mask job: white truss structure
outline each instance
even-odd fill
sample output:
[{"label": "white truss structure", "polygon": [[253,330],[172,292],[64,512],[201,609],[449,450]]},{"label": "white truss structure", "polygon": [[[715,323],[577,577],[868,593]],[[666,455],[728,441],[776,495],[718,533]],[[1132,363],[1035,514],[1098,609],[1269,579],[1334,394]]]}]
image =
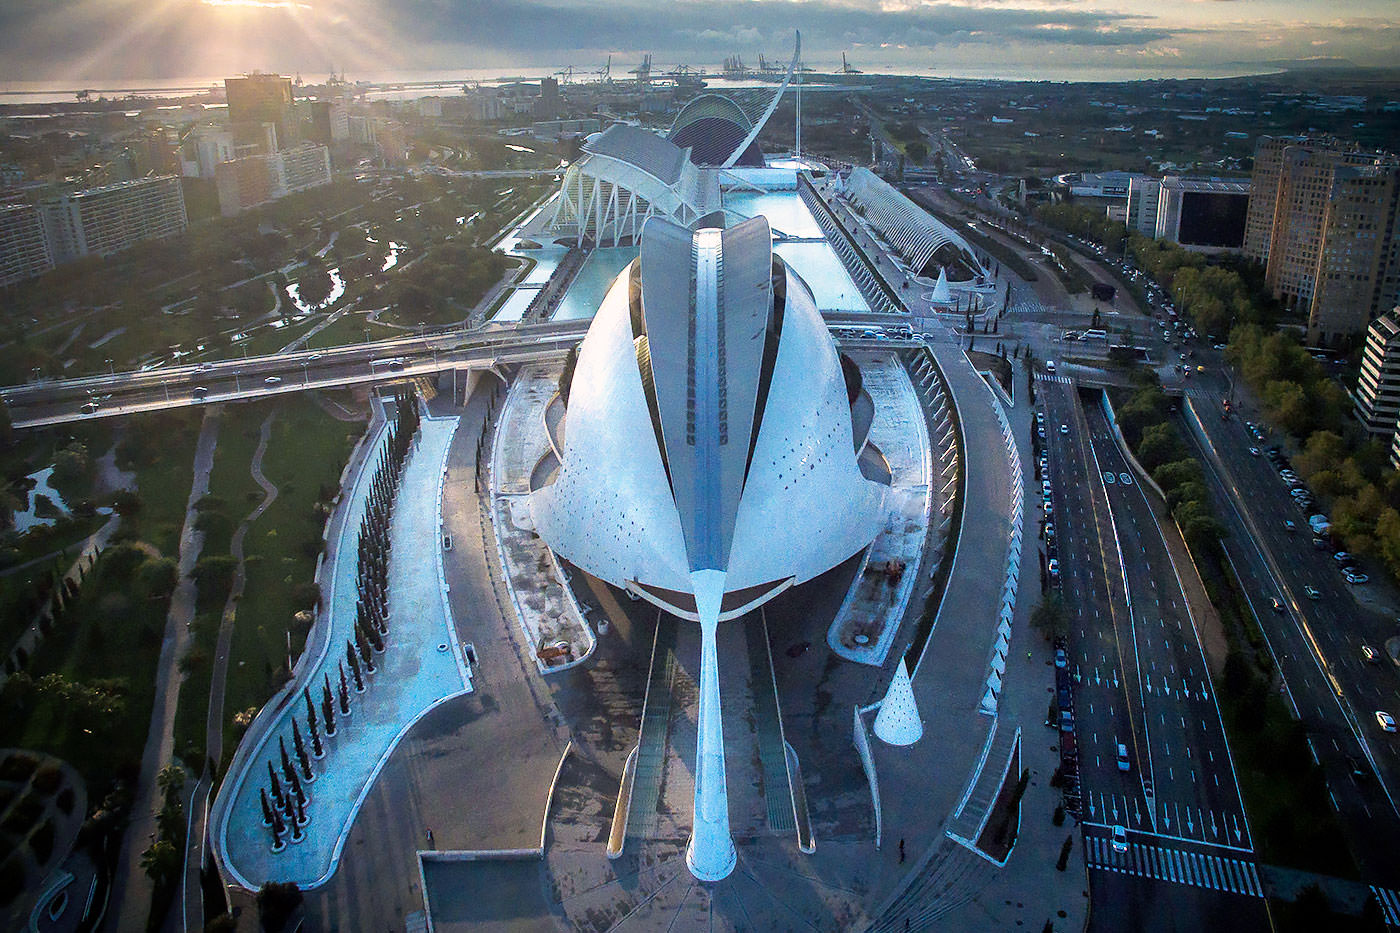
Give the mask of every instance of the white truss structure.
[{"label": "white truss structure", "polygon": [[985,277],[986,273],[971,247],[962,237],[866,168],[860,167],[853,170],[844,186],[844,197],[864,213],[865,217],[905,259],[916,274],[921,272],[940,248],[951,244],[960,252],[964,263]]},{"label": "white truss structure", "polygon": [[699,218],[719,208],[720,196],[717,174],[691,164],[687,150],[639,127],[618,123],[584,144],[584,155],[568,168],[547,229],[558,235],[573,236],[578,246],[589,240],[598,247],[616,246],[623,241],[635,242],[646,219],[655,215],[688,227]]}]

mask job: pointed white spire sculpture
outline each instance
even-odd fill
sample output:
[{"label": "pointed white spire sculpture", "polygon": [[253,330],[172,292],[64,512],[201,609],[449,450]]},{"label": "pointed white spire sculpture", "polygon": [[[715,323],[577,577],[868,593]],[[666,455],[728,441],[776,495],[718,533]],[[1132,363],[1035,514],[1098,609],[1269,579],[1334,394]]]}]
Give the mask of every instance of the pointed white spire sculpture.
[{"label": "pointed white spire sculpture", "polygon": [[874,725],[874,732],[879,739],[889,745],[906,746],[914,744],[921,738],[923,729],[905,660],[901,659],[877,715]]},{"label": "pointed white spire sculpture", "polygon": [[720,881],[733,870],[736,860],[736,851],[730,834],[717,657],[716,637],[725,581],[724,571],[703,570],[691,573],[702,637],[693,829],[686,855],[687,865],[694,876],[703,881]]},{"label": "pointed white spire sculpture", "polygon": [[940,273],[931,296],[931,302],[938,304],[945,304],[950,303],[952,299],[950,286],[947,279],[945,267],[940,266]]}]

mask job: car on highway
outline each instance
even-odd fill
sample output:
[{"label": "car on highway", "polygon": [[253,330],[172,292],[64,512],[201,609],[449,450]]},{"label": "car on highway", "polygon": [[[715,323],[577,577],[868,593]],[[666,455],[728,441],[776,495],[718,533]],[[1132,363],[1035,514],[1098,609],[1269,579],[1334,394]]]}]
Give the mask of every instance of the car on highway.
[{"label": "car on highway", "polygon": [[1053,539],[1055,535],[1055,527],[1052,521],[1046,524],[1044,533],[1047,539]]},{"label": "car on highway", "polygon": [[1131,770],[1131,766],[1128,757],[1126,745],[1122,743],[1117,743],[1117,766],[1119,771],[1123,772],[1127,772]]},{"label": "car on highway", "polygon": [[1068,665],[1068,661],[1067,654],[1064,648],[1056,648],[1054,656],[1054,664],[1057,669],[1066,669]]},{"label": "car on highway", "polygon": [[1069,427],[1067,423],[1062,423],[1060,426],[1060,432],[1063,436],[1069,434]]},{"label": "car on highway", "polygon": [[281,383],[281,377],[277,376],[270,376],[263,379],[263,384],[267,387],[272,387]]},{"label": "car on highway", "polygon": [[192,398],[196,401],[202,401],[206,399],[209,391],[207,387],[199,386],[192,389]]},{"label": "car on highway", "polygon": [[81,411],[86,414],[94,414],[99,410],[100,406],[98,402],[94,401],[88,401],[81,406]]},{"label": "car on highway", "polygon": [[1047,360],[1045,363],[1045,371],[1050,374],[1054,374],[1056,371],[1056,363],[1052,360]]},{"label": "car on highway", "polygon": [[1360,653],[1364,661],[1368,663],[1378,663],[1379,656],[1375,649],[1368,645],[1364,644],[1360,646]]},{"label": "car on highway", "polygon": [[1291,520],[1284,520],[1284,527],[1287,532],[1292,533],[1296,532],[1297,524]]},{"label": "car on highway", "polygon": [[1270,603],[1272,610],[1276,613],[1283,613],[1284,609],[1283,603],[1276,597],[1270,597]]},{"label": "car on highway", "polygon": [[1311,600],[1316,600],[1320,599],[1320,593],[1315,587],[1308,585],[1304,587],[1306,596]]},{"label": "car on highway", "polygon": [[1256,457],[1260,456],[1260,452],[1259,448],[1255,447],[1249,447],[1249,455]]},{"label": "car on highway", "polygon": [[1377,710],[1374,715],[1378,724],[1383,731],[1390,733],[1396,732],[1396,728],[1395,721],[1389,713],[1381,710]]},{"label": "car on highway", "polygon": [[1115,824],[1112,828],[1111,835],[1111,842],[1112,850],[1117,853],[1126,853],[1128,850],[1126,831],[1123,826]]}]

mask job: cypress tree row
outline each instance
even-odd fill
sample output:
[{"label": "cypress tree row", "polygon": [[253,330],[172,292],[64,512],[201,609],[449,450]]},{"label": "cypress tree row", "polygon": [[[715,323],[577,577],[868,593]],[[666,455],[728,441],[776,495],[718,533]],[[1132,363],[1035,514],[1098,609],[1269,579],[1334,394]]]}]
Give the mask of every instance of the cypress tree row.
[{"label": "cypress tree row", "polygon": [[365,675],[376,672],[373,654],[385,652],[389,629],[389,563],[393,512],[407,459],[418,437],[421,419],[416,393],[409,386],[397,390],[394,399],[395,414],[369,482],[369,492],[356,539],[356,609],[352,639],[346,639],[344,661],[338,661],[338,689],[332,687],[328,672],[324,672],[319,716],[308,685],[303,688],[306,724],[310,734],[310,754],[294,713],[291,733],[296,756],[289,755],[284,734],[278,736],[279,773],[270,757],[266,762],[269,785],[258,789],[263,821],[270,829],[273,852],[285,849],[284,833],[290,829],[290,842],[300,842],[303,837],[302,827],[310,820],[305,808],[310,799],[301,783],[315,780],[310,760],[325,757],[322,735],[335,737],[337,706],[342,717],[350,717],[350,681],[358,694],[366,689]]}]

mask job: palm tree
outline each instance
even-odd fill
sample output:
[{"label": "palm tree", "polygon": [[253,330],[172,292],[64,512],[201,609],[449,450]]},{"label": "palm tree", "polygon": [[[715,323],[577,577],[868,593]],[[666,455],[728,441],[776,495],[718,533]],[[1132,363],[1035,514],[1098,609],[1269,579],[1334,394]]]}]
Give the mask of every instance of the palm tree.
[{"label": "palm tree", "polygon": [[140,866],[150,879],[157,884],[168,883],[179,870],[182,854],[169,840],[159,839],[143,852],[140,861]]}]

